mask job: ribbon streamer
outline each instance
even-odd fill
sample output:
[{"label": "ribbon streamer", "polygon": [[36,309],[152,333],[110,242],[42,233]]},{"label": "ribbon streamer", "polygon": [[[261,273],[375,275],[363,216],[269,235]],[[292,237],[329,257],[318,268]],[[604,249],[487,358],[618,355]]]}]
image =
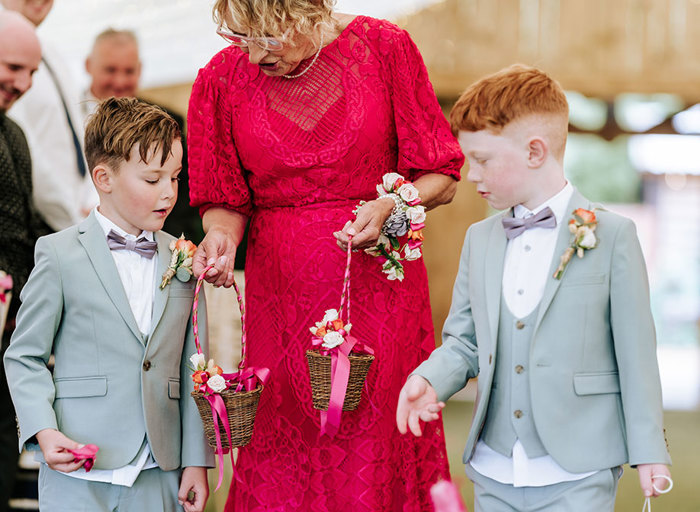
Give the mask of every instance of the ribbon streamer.
[{"label": "ribbon streamer", "polygon": [[[269,378],[270,372],[268,368],[246,368],[247,358],[247,350],[245,328],[245,311],[243,297],[235,281],[233,285],[236,292],[241,314],[242,336],[242,357],[238,367],[240,371],[231,373],[223,373],[222,377],[226,383],[226,390],[235,385],[235,392],[252,391],[256,389],[258,384],[265,385]],[[215,432],[216,446],[215,453],[218,459],[218,470],[219,476],[215,491],[219,489],[223,480],[223,455],[229,452],[235,479],[241,481],[236,471],[232,448],[224,450],[220,436],[219,423],[223,425],[230,447],[232,446],[231,435],[231,429],[225,404],[220,394],[211,389],[205,382],[199,387],[211,408]],[[192,320],[194,339],[198,354],[203,354],[199,341],[198,318],[198,304],[199,294],[205,275],[214,266],[213,264],[206,267],[198,279],[194,295]]]}]

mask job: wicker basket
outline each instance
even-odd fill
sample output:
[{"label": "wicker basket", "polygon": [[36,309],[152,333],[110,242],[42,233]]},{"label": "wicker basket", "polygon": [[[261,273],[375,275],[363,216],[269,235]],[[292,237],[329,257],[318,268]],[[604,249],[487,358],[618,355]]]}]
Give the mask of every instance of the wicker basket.
[{"label": "wicker basket", "polygon": [[[232,446],[229,446],[229,441],[224,427],[220,421],[218,425],[221,446],[225,452],[230,448],[235,448],[247,445],[251,439],[258,403],[263,387],[260,383],[255,390],[235,392],[234,388],[227,389],[220,393],[226,408],[230,429]],[[213,448],[217,449],[216,433],[210,404],[201,392],[194,391],[190,394],[194,399],[200,414],[209,445]]]},{"label": "wicker basket", "polygon": [[[312,390],[313,404],[314,409],[321,410],[328,410],[331,388],[331,356],[320,354],[318,350],[307,350],[306,355],[309,367]],[[356,409],[360,401],[365,379],[369,369],[375,357],[368,354],[356,354],[350,353],[349,358],[351,366],[345,398],[342,411],[351,411]]]},{"label": "wicker basket", "polygon": [[[252,435],[255,417],[260,396],[263,389],[263,379],[258,381],[255,389],[248,391],[235,391],[235,384],[219,393],[225,407],[230,429],[230,442],[224,426],[220,420],[218,421],[219,441],[217,444],[216,431],[211,404],[202,391],[193,391],[191,395],[195,402],[199,411],[208,443],[218,454],[227,452],[231,448],[237,448],[249,444]],[[238,368],[242,373],[246,367],[246,357],[247,351],[245,325],[245,311],[243,297],[237,285],[234,280],[233,285],[236,292],[241,314],[242,334],[242,358]],[[198,353],[202,353],[199,342],[197,317],[198,305],[198,298],[204,276],[212,266],[208,266],[199,278],[195,290],[193,306],[193,326],[194,338]],[[257,372],[254,378],[259,378]],[[227,378],[226,373],[223,378]]]}]

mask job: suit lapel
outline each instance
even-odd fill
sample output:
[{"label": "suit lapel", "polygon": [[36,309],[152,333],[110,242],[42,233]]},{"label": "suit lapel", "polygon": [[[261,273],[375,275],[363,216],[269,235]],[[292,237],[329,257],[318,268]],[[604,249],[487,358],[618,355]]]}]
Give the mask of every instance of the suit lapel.
[{"label": "suit lapel", "polygon": [[106,242],[106,237],[93,212],[79,225],[79,232],[78,239],[83,246],[107,294],[124,320],[138,340],[143,343],[143,337],[138,327],[130,306],[115,264]]},{"label": "suit lapel", "polygon": [[160,283],[163,274],[169,266],[171,255],[171,251],[169,247],[170,241],[162,232],[157,232],[153,234],[158,244],[157,253],[156,279],[154,297],[151,334],[154,333],[163,314],[168,301],[170,286],[166,286],[162,291],[160,288]]},{"label": "suit lapel", "polygon": [[486,305],[488,315],[490,332],[495,345],[497,338],[501,299],[503,274],[507,239],[500,219],[507,215],[512,215],[512,210],[500,215],[498,220],[494,222],[491,230],[489,234],[487,249],[484,254],[490,255],[485,262],[485,273],[484,278]]},{"label": "suit lapel", "polygon": [[535,328],[537,329],[561,284],[562,280],[566,278],[566,272],[560,280],[553,277],[560,263],[562,255],[571,242],[571,234],[569,231],[568,224],[572,212],[579,207],[583,208],[590,209],[590,204],[575,188],[573,194],[569,202],[564,216],[558,229],[558,233],[557,240],[542,298],[539,306]]}]

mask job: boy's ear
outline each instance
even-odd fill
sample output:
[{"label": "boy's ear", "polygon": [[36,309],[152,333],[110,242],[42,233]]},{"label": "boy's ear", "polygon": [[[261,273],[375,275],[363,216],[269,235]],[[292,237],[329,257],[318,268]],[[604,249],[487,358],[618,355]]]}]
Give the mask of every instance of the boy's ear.
[{"label": "boy's ear", "polygon": [[98,164],[92,171],[92,176],[93,182],[98,191],[106,193],[110,193],[112,188],[112,181],[113,171],[107,166],[103,164]]},{"label": "boy's ear", "polygon": [[538,168],[542,166],[546,160],[549,152],[548,146],[545,140],[540,137],[534,137],[529,140],[528,147],[528,165],[533,168]]}]

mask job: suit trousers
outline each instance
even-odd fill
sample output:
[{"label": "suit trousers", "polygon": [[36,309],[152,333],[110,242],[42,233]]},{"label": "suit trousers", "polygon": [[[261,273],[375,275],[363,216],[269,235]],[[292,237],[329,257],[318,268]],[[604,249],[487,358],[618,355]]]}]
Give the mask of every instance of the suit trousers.
[{"label": "suit trousers", "polygon": [[583,479],[538,487],[516,487],[498,482],[479,473],[468,463],[465,471],[474,484],[475,503],[474,508],[475,512],[614,512],[614,505],[619,479],[622,473],[621,466],[603,470]]},{"label": "suit trousers", "polygon": [[177,500],[181,470],[164,471],[159,468],[148,469],[141,472],[132,487],[121,486],[108,483],[91,481],[75,478],[50,468],[42,462],[39,473],[39,505],[41,512],[179,512],[184,510]]}]

